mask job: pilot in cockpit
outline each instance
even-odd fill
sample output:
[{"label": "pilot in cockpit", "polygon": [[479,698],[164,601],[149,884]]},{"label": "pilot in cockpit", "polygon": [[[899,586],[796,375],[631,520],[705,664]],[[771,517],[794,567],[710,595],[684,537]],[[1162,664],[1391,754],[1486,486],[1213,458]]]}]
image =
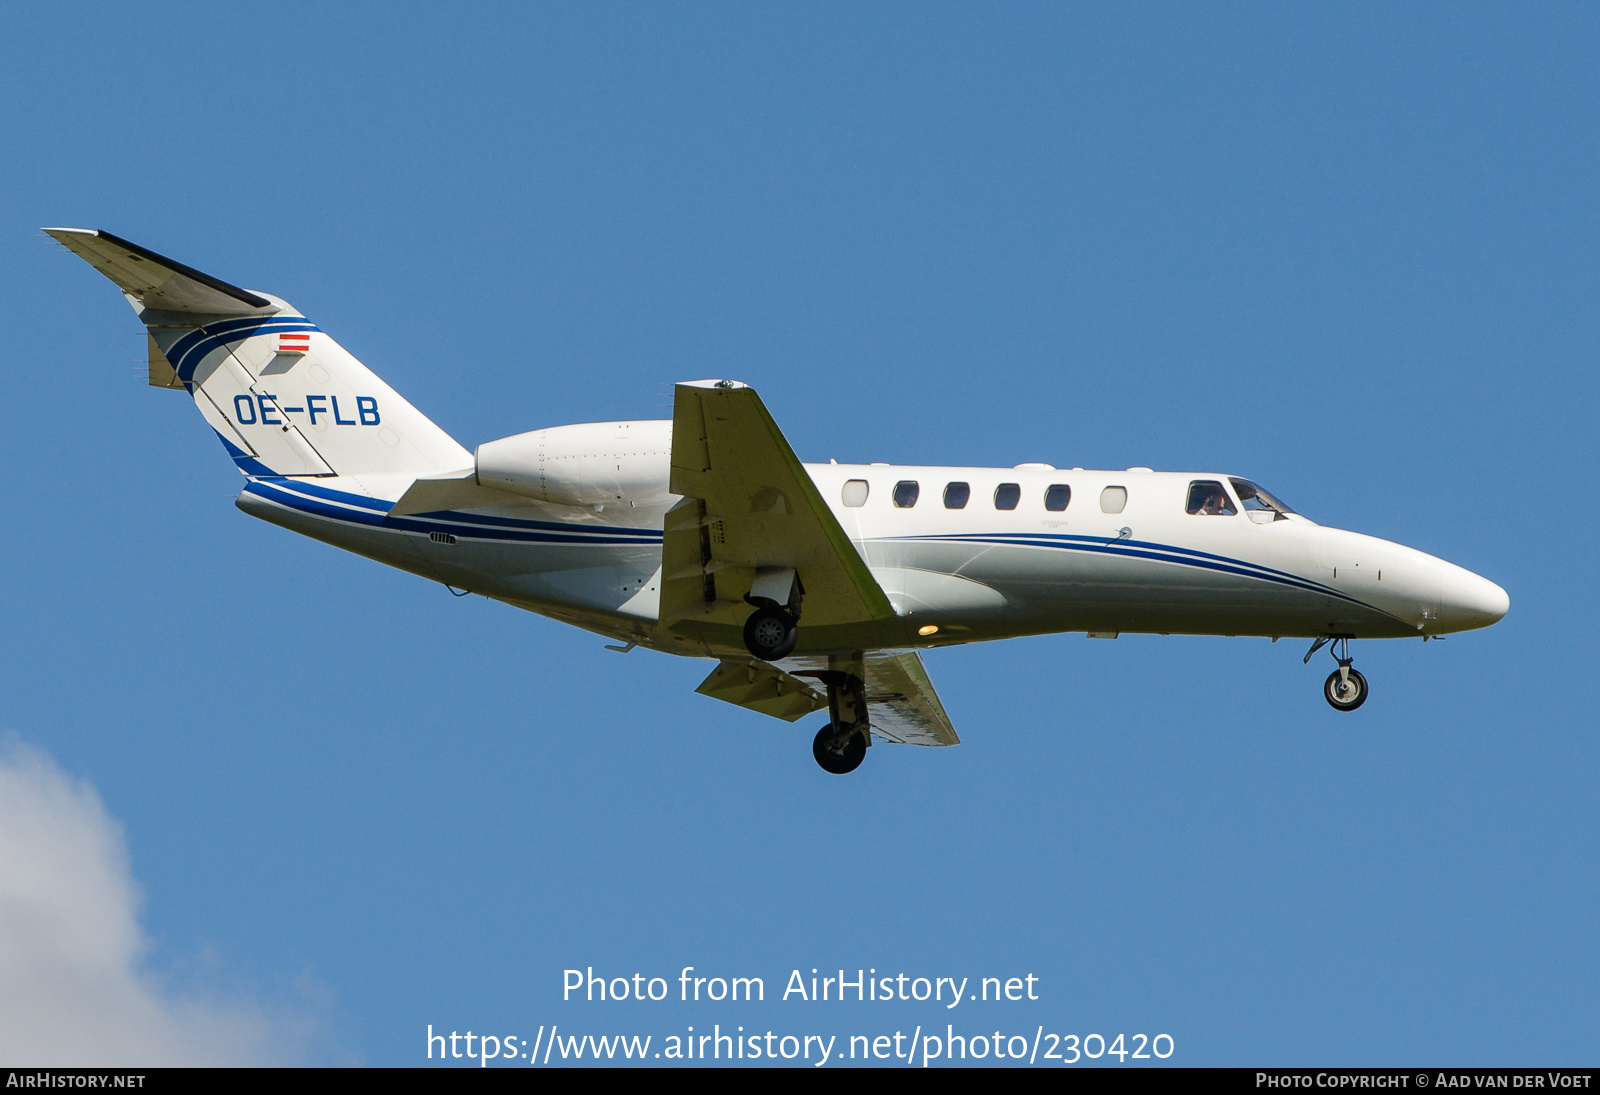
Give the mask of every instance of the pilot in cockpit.
[{"label": "pilot in cockpit", "polygon": [[1219,483],[1213,482],[1200,482],[1192,484],[1187,509],[1187,513],[1202,515],[1232,515],[1237,511]]}]

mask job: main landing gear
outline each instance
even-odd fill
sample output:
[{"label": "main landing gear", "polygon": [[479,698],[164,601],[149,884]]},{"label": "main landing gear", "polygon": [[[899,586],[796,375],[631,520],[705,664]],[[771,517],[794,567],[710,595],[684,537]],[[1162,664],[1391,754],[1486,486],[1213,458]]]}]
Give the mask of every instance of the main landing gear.
[{"label": "main landing gear", "polygon": [[1354,711],[1366,701],[1369,690],[1365,677],[1351,667],[1353,659],[1349,656],[1348,647],[1349,636],[1324,636],[1316,640],[1303,661],[1308,663],[1312,655],[1330,641],[1334,644],[1330,651],[1339,666],[1324,682],[1324,695],[1330,706],[1339,711]]},{"label": "main landing gear", "polygon": [[746,647],[753,657],[768,661],[780,660],[792,652],[798,640],[798,625],[796,619],[785,608],[769,605],[759,608],[751,614],[744,625],[743,636]]},{"label": "main landing gear", "polygon": [[786,657],[794,650],[798,640],[798,625],[803,597],[803,587],[794,569],[773,567],[758,570],[750,592],[744,599],[756,609],[747,619],[743,631],[743,638],[747,649],[753,657],[768,661],[776,661]]},{"label": "main landing gear", "polygon": [[863,658],[858,652],[850,656],[829,656],[827,670],[802,673],[822,681],[827,687],[830,721],[820,729],[813,741],[813,756],[823,771],[837,775],[848,774],[860,766],[871,743],[863,676]]},{"label": "main landing gear", "polygon": [[817,734],[813,743],[813,755],[819,765],[830,774],[842,775],[854,771],[864,760],[868,744],[866,732],[849,728],[839,731],[837,723],[829,722]]},{"label": "main landing gear", "polygon": [[[830,655],[825,670],[796,671],[796,675],[813,677],[826,685],[830,721],[818,731],[813,741],[813,755],[819,766],[832,775],[848,774],[860,766],[871,743],[864,679],[864,658],[861,651],[845,655]],[[795,650],[804,589],[794,569],[773,567],[760,569],[745,600],[755,608],[744,624],[743,639],[751,656],[769,662],[781,660]]]}]

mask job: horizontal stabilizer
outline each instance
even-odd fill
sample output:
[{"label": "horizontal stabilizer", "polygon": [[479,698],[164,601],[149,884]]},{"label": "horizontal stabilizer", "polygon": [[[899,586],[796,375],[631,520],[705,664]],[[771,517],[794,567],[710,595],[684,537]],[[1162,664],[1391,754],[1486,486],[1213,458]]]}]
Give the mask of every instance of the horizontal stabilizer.
[{"label": "horizontal stabilizer", "polygon": [[770,665],[753,661],[726,660],[721,662],[697,689],[698,693],[791,722],[827,706],[827,699],[806,683]]},{"label": "horizontal stabilizer", "polygon": [[211,316],[271,315],[281,309],[264,297],[222,281],[104,231],[59,227],[43,229],[46,233],[91,264],[146,309]]}]

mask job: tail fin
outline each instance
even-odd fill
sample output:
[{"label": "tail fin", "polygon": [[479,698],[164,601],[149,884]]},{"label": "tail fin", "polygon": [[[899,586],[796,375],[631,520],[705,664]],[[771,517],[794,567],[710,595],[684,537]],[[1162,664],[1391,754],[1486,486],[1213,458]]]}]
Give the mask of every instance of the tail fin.
[{"label": "tail fin", "polygon": [[151,385],[186,389],[243,473],[270,476],[333,476],[398,473],[421,477],[472,469],[473,456],[317,327],[280,298],[239,288],[102,231],[47,227],[49,234],[119,285],[148,329]]}]

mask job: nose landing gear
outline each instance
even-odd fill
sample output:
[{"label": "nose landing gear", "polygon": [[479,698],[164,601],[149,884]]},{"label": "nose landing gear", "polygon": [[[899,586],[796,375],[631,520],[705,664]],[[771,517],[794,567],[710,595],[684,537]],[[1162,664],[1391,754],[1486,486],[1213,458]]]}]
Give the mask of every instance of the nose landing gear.
[{"label": "nose landing gear", "polygon": [[1368,685],[1363,675],[1350,667],[1348,659],[1341,661],[1340,668],[1332,673],[1325,682],[1324,691],[1326,700],[1336,711],[1352,711],[1360,707],[1366,700],[1368,693]]},{"label": "nose landing gear", "polygon": [[1367,698],[1369,690],[1367,681],[1362,674],[1351,667],[1353,659],[1349,656],[1348,647],[1349,636],[1324,636],[1316,640],[1304,659],[1307,663],[1315,652],[1330,641],[1334,644],[1330,651],[1338,664],[1338,669],[1329,675],[1324,684],[1325,699],[1335,710],[1348,712],[1360,708]]}]

